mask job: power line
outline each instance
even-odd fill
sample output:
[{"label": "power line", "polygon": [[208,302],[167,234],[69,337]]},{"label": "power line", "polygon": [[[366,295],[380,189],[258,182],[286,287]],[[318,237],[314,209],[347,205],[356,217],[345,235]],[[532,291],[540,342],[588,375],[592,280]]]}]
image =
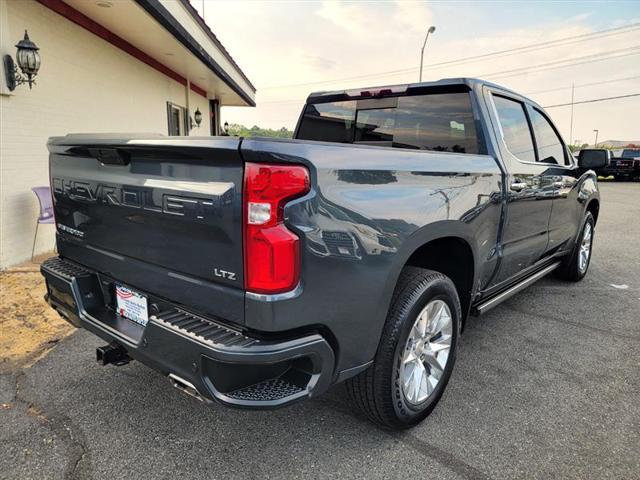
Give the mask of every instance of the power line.
[{"label": "power line", "polygon": [[[520,75],[540,72],[579,65],[621,58],[640,54],[640,46],[633,46],[627,48],[610,51],[603,55],[602,53],[588,55],[580,57],[576,57],[552,62],[502,71],[481,74],[477,77],[492,78],[507,78]],[[277,100],[260,103],[281,104],[294,103],[298,100],[288,100]]]},{"label": "power line", "polygon": [[[600,85],[618,82],[631,80],[640,79],[640,76],[633,76],[631,77],[620,78],[602,81],[589,83],[579,84],[574,85],[573,87],[578,88]],[[572,86],[568,86],[558,87],[550,89],[542,90],[531,92],[526,92],[525,95],[530,95],[546,93],[558,91],[572,88]]]},{"label": "power line", "polygon": [[[604,97],[593,99],[576,102],[573,102],[573,105],[597,102],[612,100],[626,98],[640,96],[640,93],[631,94],[609,97]],[[563,104],[558,104],[546,106],[543,106],[544,109],[568,106],[572,105],[572,103],[565,103]]]},{"label": "power line", "polygon": [[585,34],[544,42],[527,46],[519,47],[485,54],[481,55],[451,60],[430,65],[430,67],[436,67],[447,66],[452,64],[471,63],[476,60],[488,57],[492,57],[501,58],[523,50],[537,51],[553,47],[570,45],[586,41],[617,35],[628,33],[640,28],[640,24],[634,24],[621,27]]},{"label": "power line", "polygon": [[[624,57],[640,53],[640,44],[627,48],[609,51],[604,55],[600,53],[577,57],[540,64],[534,66],[520,67],[514,69],[497,72],[487,73],[479,75],[477,77],[483,77],[506,78],[519,75],[521,72],[530,73],[536,73],[539,71],[543,71],[588,63],[596,62],[616,58]],[[619,53],[624,53],[626,52],[634,52],[621,55],[612,55]]]},{"label": "power line", "polygon": [[[568,45],[579,42],[631,32],[640,28],[640,22],[628,25],[599,31],[586,34],[572,36],[550,41],[531,44],[525,46],[492,52],[475,56],[466,57],[427,65],[424,66],[429,69],[440,68],[456,64],[468,63],[473,61],[490,57],[499,57],[508,56],[524,50],[534,51],[542,49],[550,48],[554,46],[564,46],[560,44]],[[287,88],[299,86],[308,86],[335,83],[341,81],[358,80],[373,77],[389,76],[418,71],[417,67],[407,68],[360,75],[357,76],[345,77],[328,80],[262,87],[258,90],[265,90]]]}]

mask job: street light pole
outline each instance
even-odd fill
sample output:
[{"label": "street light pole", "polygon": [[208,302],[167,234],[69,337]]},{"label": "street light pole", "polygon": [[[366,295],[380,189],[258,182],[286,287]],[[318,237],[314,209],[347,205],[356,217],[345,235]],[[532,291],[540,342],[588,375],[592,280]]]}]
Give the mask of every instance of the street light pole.
[{"label": "street light pole", "polygon": [[595,139],[594,148],[597,148],[598,140],[598,136],[599,130],[597,129],[592,130],[595,132]]},{"label": "street light pole", "polygon": [[419,79],[420,83],[422,80],[423,62],[424,56],[424,52],[429,35],[429,34],[433,34],[435,31],[436,26],[430,26],[426,34],[421,51],[420,66]]}]

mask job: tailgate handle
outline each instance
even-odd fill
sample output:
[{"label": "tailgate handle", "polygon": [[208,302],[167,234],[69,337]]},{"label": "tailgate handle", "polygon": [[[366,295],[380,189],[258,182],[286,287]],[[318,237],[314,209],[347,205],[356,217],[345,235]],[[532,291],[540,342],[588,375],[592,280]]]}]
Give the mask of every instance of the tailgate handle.
[{"label": "tailgate handle", "polygon": [[130,164],[130,157],[128,153],[114,148],[89,148],[89,154],[95,158],[103,164],[116,165],[120,165],[124,166]]}]

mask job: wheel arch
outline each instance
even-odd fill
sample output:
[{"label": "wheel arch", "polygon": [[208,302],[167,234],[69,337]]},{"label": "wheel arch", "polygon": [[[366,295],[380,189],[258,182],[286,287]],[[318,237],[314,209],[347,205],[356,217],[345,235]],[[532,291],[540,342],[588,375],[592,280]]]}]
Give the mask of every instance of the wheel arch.
[{"label": "wheel arch", "polygon": [[402,269],[406,266],[412,266],[434,270],[448,276],[454,283],[461,303],[463,328],[469,312],[473,294],[473,289],[477,282],[478,269],[476,264],[477,260],[476,249],[474,237],[469,230],[469,226],[457,221],[443,221],[428,226],[413,234],[407,241],[403,254],[396,265],[394,271],[389,280],[391,293],[395,289]]},{"label": "wheel arch", "polygon": [[596,198],[592,198],[587,204],[585,211],[589,212],[592,214],[594,218],[594,222],[597,224],[599,214],[600,204],[599,200]]},{"label": "wheel arch", "polygon": [[439,272],[450,278],[456,287],[461,306],[463,328],[467,318],[471,303],[474,282],[475,268],[473,251],[469,243],[461,237],[449,236],[433,240],[419,247],[407,260],[404,266],[414,266]]}]

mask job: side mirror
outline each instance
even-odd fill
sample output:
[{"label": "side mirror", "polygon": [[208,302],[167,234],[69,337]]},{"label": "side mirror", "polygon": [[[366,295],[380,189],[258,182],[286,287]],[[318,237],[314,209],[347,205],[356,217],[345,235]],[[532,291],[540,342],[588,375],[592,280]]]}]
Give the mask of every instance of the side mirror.
[{"label": "side mirror", "polygon": [[611,152],[606,149],[584,149],[580,151],[578,158],[578,166],[585,169],[598,169],[609,165],[611,157]]}]

